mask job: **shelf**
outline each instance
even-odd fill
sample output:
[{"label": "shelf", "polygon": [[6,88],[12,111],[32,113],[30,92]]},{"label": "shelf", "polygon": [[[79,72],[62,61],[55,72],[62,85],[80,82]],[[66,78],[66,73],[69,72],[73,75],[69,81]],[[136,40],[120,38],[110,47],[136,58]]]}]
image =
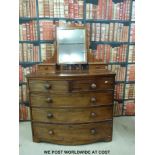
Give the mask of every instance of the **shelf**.
[{"label": "shelf", "polygon": [[29,101],[24,101],[26,102],[19,102],[19,104],[24,104],[24,105],[29,107]]},{"label": "shelf", "polygon": [[39,40],[32,40],[34,41],[29,40],[31,41],[27,40],[25,41],[19,41],[19,43],[26,43],[35,44],[39,44]]},{"label": "shelf", "polygon": [[134,81],[115,81],[116,84],[123,83],[130,84],[134,84],[136,82]]},{"label": "shelf", "polygon": [[127,98],[129,99],[123,99],[126,101],[131,100],[135,100],[135,98],[130,98],[132,99]]},{"label": "shelf", "polygon": [[37,17],[32,17],[34,18],[28,17],[19,17],[19,23],[32,21],[33,20],[37,20]]},{"label": "shelf", "polygon": [[113,65],[123,65],[124,66],[125,65],[126,67],[126,62],[108,62],[110,63],[106,63],[104,64]]},{"label": "shelf", "polygon": [[135,84],[135,81],[126,81],[126,84]]},{"label": "shelf", "polygon": [[135,62],[127,62],[127,64],[135,64]]},{"label": "shelf", "polygon": [[28,17],[20,17],[19,20],[20,23],[24,22],[28,22],[34,20],[38,20],[36,19],[41,20],[50,20],[57,21],[61,20],[72,21],[80,21],[84,22],[85,21],[87,23],[131,23],[129,22],[133,23],[136,21],[124,20],[114,20],[108,19],[110,20],[106,19],[107,20],[101,19],[89,19],[83,20],[85,19],[79,19],[65,18],[61,18],[55,17],[57,18],[49,17],[37,17],[39,18],[35,17],[32,18]]},{"label": "shelf", "polygon": [[29,66],[41,63],[42,62],[19,62],[19,65],[25,66]]},{"label": "shelf", "polygon": [[24,43],[37,44],[37,45],[45,43],[49,43],[53,44],[54,42],[54,40],[37,40],[35,41],[19,41],[19,43]]},{"label": "shelf", "polygon": [[130,42],[129,45],[135,45],[135,42]]},{"label": "shelf", "polygon": [[40,44],[49,43],[53,44],[55,41],[53,40],[40,40],[39,42]]},{"label": "shelf", "polygon": [[130,98],[132,99],[114,99],[114,101],[117,101],[123,103],[123,101],[134,100],[136,99],[134,98]]},{"label": "shelf", "polygon": [[27,83],[28,82],[19,81],[19,85],[26,85]]}]

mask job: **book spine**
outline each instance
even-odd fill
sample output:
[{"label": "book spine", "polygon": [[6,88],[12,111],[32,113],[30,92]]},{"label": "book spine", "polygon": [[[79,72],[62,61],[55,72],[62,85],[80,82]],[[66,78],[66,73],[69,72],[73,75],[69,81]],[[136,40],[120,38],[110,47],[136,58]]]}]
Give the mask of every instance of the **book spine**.
[{"label": "book spine", "polygon": [[79,19],[83,19],[84,7],[84,1],[82,0],[78,0],[78,4],[79,12]]},{"label": "book spine", "polygon": [[44,0],[43,3],[44,13],[44,17],[50,17],[49,3],[49,0]]},{"label": "book spine", "polygon": [[19,62],[22,62],[23,60],[23,48],[22,44],[19,44]]},{"label": "book spine", "polygon": [[42,17],[40,18],[44,17],[44,4],[43,0],[38,0],[38,4],[39,12],[39,17]]},{"label": "book spine", "polygon": [[64,0],[64,17],[67,18],[69,17],[69,4],[68,0]]},{"label": "book spine", "polygon": [[70,19],[74,18],[74,4],[73,0],[69,0],[69,18],[72,18]]}]

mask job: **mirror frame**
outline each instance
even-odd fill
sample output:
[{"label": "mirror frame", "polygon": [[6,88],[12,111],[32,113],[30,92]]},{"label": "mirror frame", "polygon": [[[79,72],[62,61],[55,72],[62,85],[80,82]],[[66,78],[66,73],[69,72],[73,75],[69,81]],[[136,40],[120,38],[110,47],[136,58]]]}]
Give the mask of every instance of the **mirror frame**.
[{"label": "mirror frame", "polygon": [[[57,56],[57,64],[61,64],[59,65],[64,64],[87,64],[87,49],[88,51],[87,44],[87,34],[86,27],[84,26],[61,26],[59,27],[60,26],[56,27],[56,42]],[[85,61],[77,62],[65,62],[63,63],[59,62],[59,53],[58,48],[59,50],[58,46],[59,48],[59,44],[57,36],[57,31],[60,30],[76,30],[77,29],[81,29],[85,30]]]}]

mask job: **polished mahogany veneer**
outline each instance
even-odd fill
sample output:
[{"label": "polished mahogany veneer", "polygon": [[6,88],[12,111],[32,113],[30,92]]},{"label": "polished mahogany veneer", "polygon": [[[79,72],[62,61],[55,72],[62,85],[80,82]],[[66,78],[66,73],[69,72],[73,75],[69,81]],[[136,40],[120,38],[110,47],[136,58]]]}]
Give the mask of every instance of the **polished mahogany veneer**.
[{"label": "polished mahogany veneer", "polygon": [[113,106],[115,74],[107,70],[105,70],[101,72],[78,71],[76,72],[67,72],[45,73],[34,73],[27,76],[28,80],[29,96],[31,112],[31,120],[33,140],[35,142],[48,142],[58,144],[74,145],[91,143],[99,141],[112,141],[113,113]]}]

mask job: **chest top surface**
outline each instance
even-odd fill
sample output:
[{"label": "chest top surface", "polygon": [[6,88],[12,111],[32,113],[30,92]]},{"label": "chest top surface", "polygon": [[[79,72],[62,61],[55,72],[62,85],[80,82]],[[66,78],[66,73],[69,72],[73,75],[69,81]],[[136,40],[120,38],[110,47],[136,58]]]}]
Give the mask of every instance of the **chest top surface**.
[{"label": "chest top surface", "polygon": [[86,71],[65,71],[53,73],[37,73],[39,72],[32,73],[26,76],[29,78],[49,78],[53,79],[57,78],[59,79],[63,78],[61,79],[66,78],[80,78],[91,77],[95,77],[106,76],[115,77],[116,74],[115,73],[108,70],[104,70],[106,71],[96,71],[92,72]]}]

